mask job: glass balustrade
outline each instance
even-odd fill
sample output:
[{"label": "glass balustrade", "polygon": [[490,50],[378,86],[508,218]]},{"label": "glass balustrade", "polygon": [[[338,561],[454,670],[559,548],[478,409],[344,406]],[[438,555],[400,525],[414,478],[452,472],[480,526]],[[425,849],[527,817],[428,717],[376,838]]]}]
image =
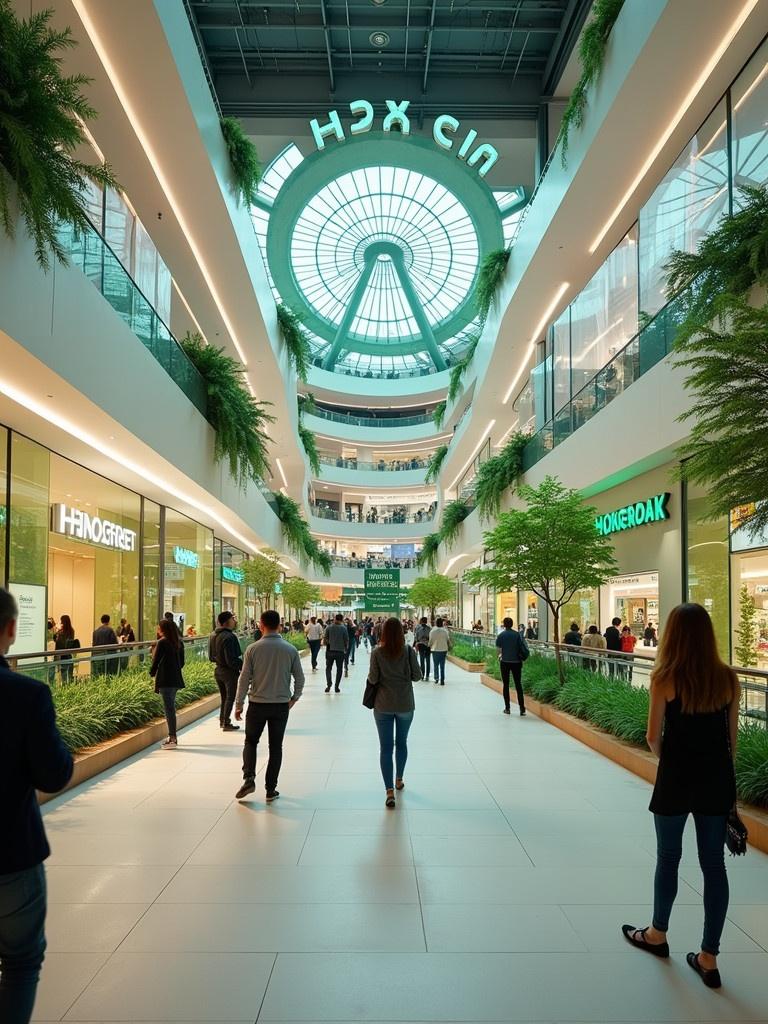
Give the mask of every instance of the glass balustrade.
[{"label": "glass balustrade", "polygon": [[72,264],[82,271],[151,354],[203,415],[207,415],[207,396],[204,381],[167,326],[146,298],[102,237],[91,227],[77,234],[70,226],[61,226],[58,236]]},{"label": "glass balustrade", "polygon": [[430,463],[426,459],[381,460],[370,462],[357,459],[319,455],[320,464],[338,468],[352,470],[388,472],[398,472],[414,470],[425,470]]},{"label": "glass balustrade", "polygon": [[317,407],[312,411],[311,415],[334,422],[366,427],[399,427],[412,426],[432,422],[432,413],[427,413],[415,416],[399,417],[368,417],[336,412]]},{"label": "glass balustrade", "polygon": [[414,513],[395,510],[390,511],[379,509],[374,513],[370,512],[359,514],[348,512],[343,513],[336,509],[316,504],[311,504],[311,511],[314,516],[321,519],[346,522],[351,524],[386,525],[421,523],[427,523],[433,521],[435,515],[434,510],[418,511]]}]

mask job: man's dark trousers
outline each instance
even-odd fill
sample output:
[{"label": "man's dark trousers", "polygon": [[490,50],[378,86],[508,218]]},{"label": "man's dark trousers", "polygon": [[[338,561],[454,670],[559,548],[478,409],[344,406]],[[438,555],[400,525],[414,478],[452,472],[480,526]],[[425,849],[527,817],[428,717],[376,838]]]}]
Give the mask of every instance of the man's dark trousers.
[{"label": "man's dark trousers", "polygon": [[430,676],[430,649],[428,645],[419,644],[417,647],[419,658],[420,670],[424,679],[428,680]]},{"label": "man's dark trousers", "polygon": [[317,668],[317,662],[318,656],[321,646],[321,639],[309,639],[308,643],[311,654],[311,666],[313,670]]},{"label": "man's dark trousers", "polygon": [[345,651],[332,651],[326,648],[326,684],[329,689],[333,683],[331,679],[334,662],[336,666],[336,670],[335,689],[339,689],[344,665],[345,655]]},{"label": "man's dark trousers", "polygon": [[214,673],[221,697],[220,718],[220,727],[231,723],[231,717],[235,700],[238,678],[237,674],[228,669],[216,666]]},{"label": "man's dark trousers", "polygon": [[508,662],[500,661],[500,668],[503,685],[503,696],[506,710],[510,708],[510,671],[513,678],[517,696],[518,704],[521,712],[525,710],[525,702],[521,679],[522,671],[522,662]]},{"label": "man's dark trousers", "polygon": [[247,708],[245,727],[245,738],[243,758],[243,776],[245,780],[254,780],[256,771],[257,749],[265,724],[268,728],[269,756],[265,778],[265,785],[267,793],[273,792],[277,787],[278,777],[282,761],[282,744],[289,717],[289,703],[259,703],[250,701]]}]

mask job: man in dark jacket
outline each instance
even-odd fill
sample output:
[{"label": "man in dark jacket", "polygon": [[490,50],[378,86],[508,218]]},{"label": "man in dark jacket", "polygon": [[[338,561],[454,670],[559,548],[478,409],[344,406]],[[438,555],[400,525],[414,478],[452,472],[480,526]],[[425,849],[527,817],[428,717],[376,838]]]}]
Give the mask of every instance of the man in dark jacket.
[{"label": "man in dark jacket", "polygon": [[424,680],[429,682],[430,676],[430,657],[429,638],[431,630],[426,617],[422,617],[415,630],[414,639],[416,650],[418,654],[421,673]]},{"label": "man in dark jacket", "polygon": [[[608,664],[609,676],[613,676],[616,672],[616,652],[619,652],[618,657],[621,658],[621,633],[619,628],[622,620],[618,617],[613,617],[611,626],[607,628],[604,634],[607,651],[612,653],[608,655],[610,659]],[[623,676],[623,666],[619,666],[619,674]]]},{"label": "man in dark jacket", "polygon": [[234,631],[237,624],[236,616],[231,611],[223,611],[218,616],[218,625],[209,640],[209,660],[215,663],[214,675],[221,695],[220,728],[224,731],[237,731],[240,727],[231,722],[231,716],[234,705],[238,679],[243,666],[243,660],[239,641]]},{"label": "man in dark jacket", "polygon": [[512,619],[508,617],[503,619],[503,628],[496,638],[496,646],[499,651],[500,669],[503,683],[504,713],[510,715],[510,672],[514,681],[519,709],[520,716],[525,716],[526,712],[522,682],[522,663],[529,657],[529,649],[525,639],[513,628],[514,624]]},{"label": "man in dark jacket", "polygon": [[39,975],[45,952],[46,889],[43,862],[50,854],[35,791],[58,792],[70,781],[74,762],[56,729],[54,708],[49,687],[45,684],[11,671],[5,657],[15,638],[18,612],[15,600],[7,591],[0,589],[0,836],[0,1021],[26,1024],[31,1018]]},{"label": "man in dark jacket", "polygon": [[[117,647],[119,641],[116,633],[110,623],[110,618],[109,614],[103,614],[100,620],[101,625],[93,631],[92,640],[92,647]],[[117,670],[119,666],[119,660],[114,652],[100,656],[94,656],[91,668],[93,675],[103,675]]]},{"label": "man in dark jacket", "polygon": [[340,684],[345,658],[349,645],[349,635],[346,627],[343,622],[343,615],[337,613],[333,623],[329,624],[325,631],[324,637],[326,648],[326,693],[330,692],[332,681],[332,672],[334,664],[336,665],[335,686],[335,692],[340,692]]}]

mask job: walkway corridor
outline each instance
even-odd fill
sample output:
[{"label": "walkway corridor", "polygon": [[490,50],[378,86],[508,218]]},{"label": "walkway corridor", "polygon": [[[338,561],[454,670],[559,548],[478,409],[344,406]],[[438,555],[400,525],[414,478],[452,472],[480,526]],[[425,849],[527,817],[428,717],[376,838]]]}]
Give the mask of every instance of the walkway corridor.
[{"label": "walkway corridor", "polygon": [[241,733],[222,735],[213,717],[183,732],[177,752],[152,751],[47,806],[45,817],[54,853],[49,862],[49,948],[36,1010],[37,1021],[369,1022],[492,1021],[548,1022],[768,1021],[768,858],[752,851],[739,862],[729,861],[733,899],[720,962],[725,988],[709,992],[684,963],[684,951],[698,948],[702,917],[699,870],[689,841],[670,939],[674,955],[666,964],[628,948],[618,931],[623,922],[647,924],[654,862],[648,786],[534,717],[503,716],[501,699],[451,664],[445,688],[418,682],[405,789],[396,811],[385,810],[372,715],[360,705],[367,658],[363,651],[341,695],[325,695],[322,674],[309,674],[305,696],[291,715],[278,801],[267,809],[263,801],[263,758],[255,795],[240,806],[232,799],[240,781]]}]

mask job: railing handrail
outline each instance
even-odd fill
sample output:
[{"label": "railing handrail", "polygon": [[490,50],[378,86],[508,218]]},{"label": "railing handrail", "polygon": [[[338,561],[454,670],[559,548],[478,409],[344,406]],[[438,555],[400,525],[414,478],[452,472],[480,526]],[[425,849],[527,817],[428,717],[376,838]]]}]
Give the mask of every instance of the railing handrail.
[{"label": "railing handrail", "polygon": [[375,526],[386,525],[399,525],[411,523],[418,524],[432,522],[435,517],[435,513],[426,512],[419,516],[413,513],[409,513],[405,517],[394,519],[393,517],[379,514],[376,520],[348,518],[346,514],[334,509],[319,508],[315,503],[310,503],[310,509],[313,515],[321,519],[341,521],[350,525],[371,525]]},{"label": "railing handrail", "polygon": [[428,413],[405,417],[371,417],[357,416],[350,413],[339,413],[317,406],[307,415],[313,415],[330,421],[359,426],[392,427],[418,425],[432,421],[432,414]]},{"label": "railing handrail", "polygon": [[[12,647],[6,657],[13,668],[14,663],[25,662],[35,659],[45,660],[49,659],[60,660],[63,656],[76,658],[86,655],[101,654],[105,655],[129,653],[140,653],[155,646],[159,638],[155,638],[151,640],[85,647],[53,649],[36,652],[15,654]],[[209,641],[210,632],[193,636],[184,636],[180,638],[185,647]],[[235,634],[238,638],[251,636],[249,631],[240,631]]]},{"label": "railing handrail", "polygon": [[[428,468],[429,461],[424,459],[414,460],[401,460],[401,465],[394,465],[390,462],[381,465],[382,460],[372,461],[360,460],[347,457],[337,457],[330,455],[325,455],[321,453],[318,458],[321,464],[341,469],[348,469],[353,471],[366,470],[393,472],[405,472]],[[412,465],[413,461],[417,465]]]}]

